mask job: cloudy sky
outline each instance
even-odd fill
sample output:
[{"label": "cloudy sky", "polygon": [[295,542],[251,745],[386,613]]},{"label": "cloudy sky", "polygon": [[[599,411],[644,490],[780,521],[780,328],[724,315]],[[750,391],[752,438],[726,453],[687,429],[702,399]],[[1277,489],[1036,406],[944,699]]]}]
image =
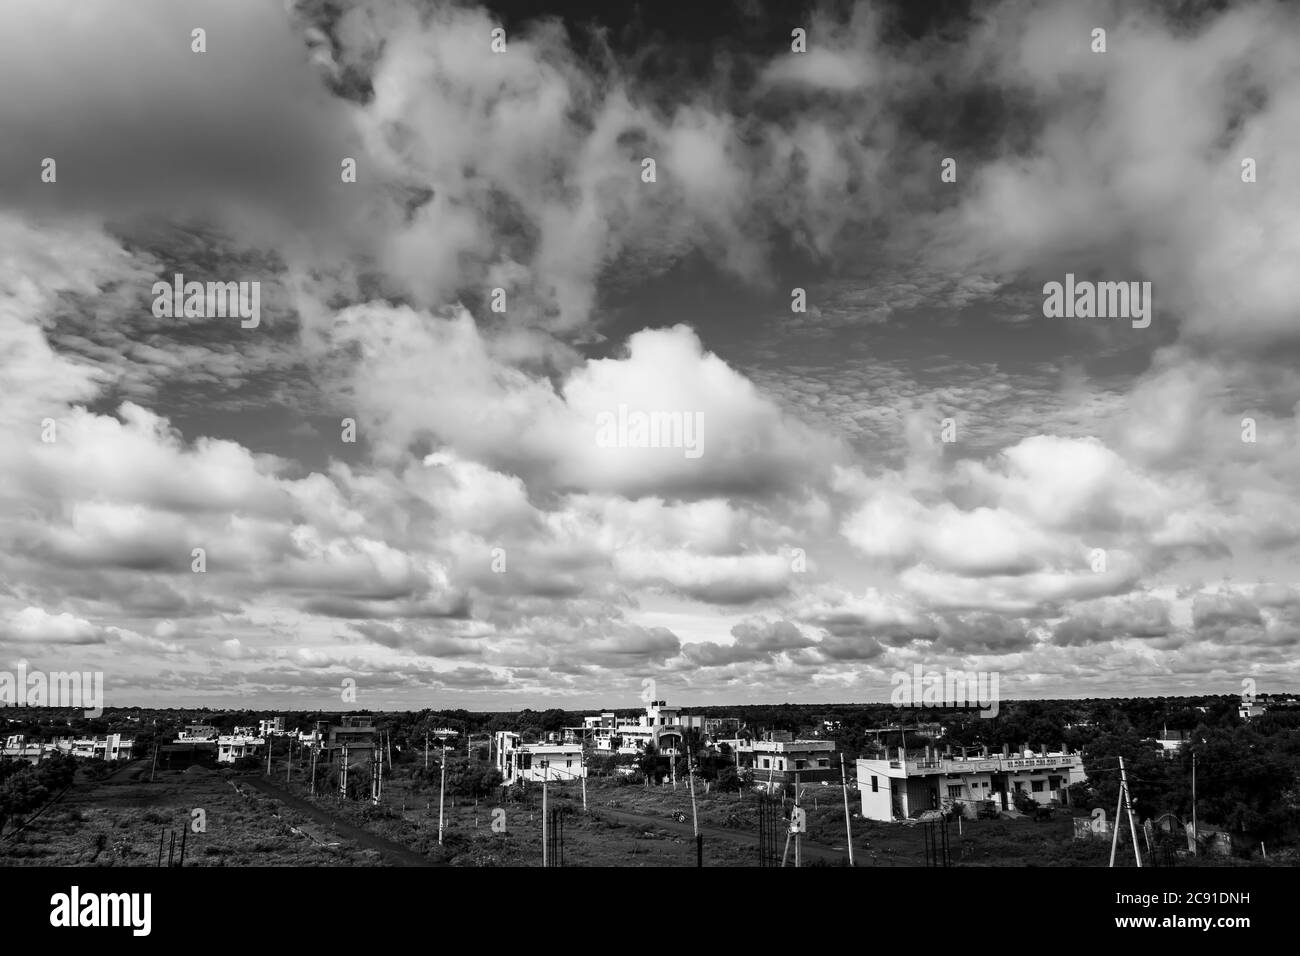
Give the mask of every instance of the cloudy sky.
[{"label": "cloudy sky", "polygon": [[[0,35],[0,595],[0,668],[103,670],[109,706],[174,704],[341,708],[339,685],[352,678],[362,707],[636,706],[646,678],[673,704],[885,700],[900,668],[997,670],[1004,698],[1237,692],[1247,676],[1268,692],[1300,677],[1300,12],[1281,3],[984,3],[823,5],[575,2],[540,17],[537,4],[190,0],[7,0]],[[1153,321],[1044,317],[1043,285],[1070,274],[1092,281],[1151,282]],[[154,282],[259,281],[262,320],[154,316]],[[600,441],[597,422],[620,408],[699,416],[701,454]]]}]

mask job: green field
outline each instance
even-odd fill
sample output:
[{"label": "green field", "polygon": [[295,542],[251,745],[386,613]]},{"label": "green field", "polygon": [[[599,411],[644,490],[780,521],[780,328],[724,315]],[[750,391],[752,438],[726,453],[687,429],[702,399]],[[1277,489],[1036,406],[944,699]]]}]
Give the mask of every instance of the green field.
[{"label": "green field", "polygon": [[[310,793],[301,774],[287,785],[280,773],[269,779],[201,769],[161,772],[150,783],[148,762],[140,760],[104,780],[78,780],[71,790],[20,833],[10,829],[0,841],[0,865],[157,866],[160,835],[180,837],[196,809],[205,811],[205,831],[187,833],[185,866],[331,866],[386,865],[539,866],[542,861],[542,787],[495,799],[445,798],[443,843],[438,842],[438,789],[401,773],[386,781],[383,806]],[[577,783],[548,786],[547,807],[564,811],[564,866],[695,866],[691,795],[687,785],[645,788],[607,778],[588,780],[586,813]],[[1060,812],[1053,820],[1036,823],[1025,818],[967,821],[948,825],[951,861],[954,866],[1107,866],[1109,842],[1074,840],[1071,816]],[[758,797],[756,794],[696,793],[695,813],[704,836],[705,866],[756,866]],[[847,865],[844,807],[838,787],[807,787],[802,796],[809,824],[803,855],[804,865]],[[855,862],[858,867],[926,866],[922,827],[852,820]],[[1132,866],[1131,850],[1123,847],[1119,864]]]}]

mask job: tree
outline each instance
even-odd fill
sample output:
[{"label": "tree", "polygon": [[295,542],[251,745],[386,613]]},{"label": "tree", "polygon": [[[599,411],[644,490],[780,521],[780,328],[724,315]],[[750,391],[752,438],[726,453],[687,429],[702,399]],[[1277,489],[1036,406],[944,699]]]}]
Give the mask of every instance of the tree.
[{"label": "tree", "polygon": [[728,793],[739,791],[744,784],[741,777],[731,765],[719,769],[714,785],[719,791]]},{"label": "tree", "polygon": [[653,743],[648,743],[637,762],[640,771],[647,778],[658,784],[660,776],[660,758],[657,749]]},{"label": "tree", "polygon": [[0,834],[10,818],[27,813],[40,807],[51,794],[38,780],[37,776],[29,764],[22,769],[6,777],[0,784]]}]

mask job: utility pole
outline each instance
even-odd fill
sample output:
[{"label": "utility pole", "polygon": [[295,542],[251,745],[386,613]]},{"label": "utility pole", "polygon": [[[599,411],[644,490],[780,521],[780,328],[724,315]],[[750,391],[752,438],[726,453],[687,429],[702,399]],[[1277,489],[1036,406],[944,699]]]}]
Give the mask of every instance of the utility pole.
[{"label": "utility pole", "polygon": [[155,740],[155,744],[151,771],[150,782],[153,782],[156,769],[157,760],[159,748],[159,744]]},{"label": "utility pole", "polygon": [[691,755],[691,749],[687,748],[688,778],[691,800],[693,829],[697,852],[697,867],[702,867],[702,839],[699,831],[696,801],[694,786],[694,776]]},{"label": "utility pole", "polygon": [[442,750],[441,759],[440,789],[438,839],[439,845],[443,845],[444,827],[444,804],[445,786],[446,754],[445,741]]},{"label": "utility pole", "polygon": [[311,748],[311,791],[313,798],[316,794],[316,772],[317,754],[319,747],[319,743],[317,740]]},{"label": "utility pole", "polygon": [[543,760],[542,765],[544,772],[542,794],[542,808],[543,864],[544,869],[549,866],[548,845],[549,834],[548,819],[547,785],[549,773],[549,761]]},{"label": "utility pole", "polygon": [[1193,847],[1192,851],[1194,856],[1199,856],[1199,835],[1197,811],[1197,797],[1196,778],[1197,756],[1193,748],[1192,755],[1192,786],[1193,808],[1192,812],[1193,818]]},{"label": "utility pole", "polygon": [[289,749],[286,770],[286,786],[290,783],[291,778],[292,760],[292,750],[293,742],[291,737],[289,740]]},{"label": "utility pole", "polygon": [[587,797],[586,778],[584,757],[584,753],[580,750],[580,771],[582,791],[583,807],[584,814],[587,812]]},{"label": "utility pole", "polygon": [[347,797],[348,759],[348,745],[344,743],[342,749],[342,761],[340,771],[340,789],[339,791],[340,797]]},{"label": "utility pole", "polygon": [[264,736],[267,752],[267,768],[266,772],[269,779],[271,775],[271,762],[272,738],[269,733]]},{"label": "utility pole", "polygon": [[[801,868],[801,855],[802,827],[794,835],[795,849],[795,868]],[[800,792],[799,789],[799,776],[796,771],[795,776],[793,814],[798,814],[800,810],[799,803]]]},{"label": "utility pole", "polygon": [[1127,780],[1123,757],[1118,757],[1121,776],[1121,798],[1125,811],[1127,812],[1134,848],[1136,867],[1141,868],[1142,864],[1134,817],[1131,806],[1131,800],[1127,784]]},{"label": "utility pole", "polygon": [[426,729],[426,736],[424,752],[424,768],[427,772],[428,767],[429,751],[429,735]]},{"label": "utility pole", "polygon": [[840,755],[841,764],[842,786],[845,814],[847,844],[850,868],[854,866],[854,860],[852,838],[851,824],[844,756],[842,751]]}]

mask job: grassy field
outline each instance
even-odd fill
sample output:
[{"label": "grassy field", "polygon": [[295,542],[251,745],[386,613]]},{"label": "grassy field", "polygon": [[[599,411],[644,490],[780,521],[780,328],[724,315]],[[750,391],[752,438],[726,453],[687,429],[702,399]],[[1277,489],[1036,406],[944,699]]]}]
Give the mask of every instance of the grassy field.
[{"label": "grassy field", "polygon": [[0,866],[157,866],[160,834],[176,832],[177,846],[195,808],[205,811],[206,833],[187,832],[185,866],[277,866],[376,865],[379,854],[353,847],[325,848],[290,830],[305,821],[275,801],[255,795],[241,795],[227,778],[213,771],[159,772],[150,784],[148,761],[140,761],[104,781],[79,780],[65,796],[24,831],[5,834],[0,843]]},{"label": "grassy field", "polygon": [[[400,779],[386,784],[384,809],[339,802],[330,796],[315,801],[382,835],[451,865],[540,865],[541,857],[540,788],[536,787],[521,801],[446,799],[444,845],[437,846],[438,789],[422,789],[414,782]],[[587,788],[589,814],[582,814],[581,788],[575,784],[553,785],[548,789],[548,805],[566,809],[565,866],[695,866],[695,847],[691,832],[691,798],[687,786],[648,788],[592,779]],[[952,865],[1009,866],[1037,865],[1106,866],[1109,844],[1074,841],[1071,820],[1063,814],[1051,822],[1035,823],[1025,820],[963,821],[961,836],[955,823],[949,828]],[[701,827],[706,828],[705,866],[757,865],[757,801],[754,795],[696,792],[696,811]],[[855,862],[857,866],[925,866],[925,839],[920,828],[855,819],[853,823]],[[804,791],[811,840],[834,852],[808,861],[809,865],[847,865],[844,810],[839,788],[817,788]],[[492,831],[493,810],[503,810],[504,833]],[[672,821],[675,811],[686,815],[685,825]],[[306,791],[296,782],[292,791],[305,795]],[[735,836],[731,840],[712,828]]]},{"label": "grassy field", "polygon": [[[540,866],[542,855],[541,790],[535,786],[519,799],[468,800],[447,795],[443,844],[438,843],[438,790],[400,774],[386,782],[384,807],[310,794],[301,775],[287,785],[278,774],[269,781],[196,768],[183,772],[160,772],[151,784],[148,763],[141,760],[103,781],[79,780],[63,799],[21,833],[7,833],[0,842],[0,865],[156,866],[160,833],[176,831],[178,842],[196,807],[206,812],[206,832],[188,832],[185,866],[354,866],[377,865]],[[583,812],[580,786],[572,783],[548,787],[548,805],[565,812],[564,861],[565,866],[695,866],[696,854],[688,786],[649,788],[593,778],[587,785],[588,812]],[[1074,841],[1071,817],[1064,813],[1040,824],[1023,819],[965,821],[948,829],[951,860],[954,866],[1107,866],[1108,841]],[[757,796],[697,792],[695,809],[703,833],[705,866],[757,865]],[[803,796],[809,827],[804,856],[806,865],[847,865],[844,807],[838,787],[809,787]],[[922,827],[852,820],[856,866],[926,866]],[[1131,851],[1123,851],[1120,863],[1131,866]],[[279,798],[305,801],[299,810]],[[310,818],[309,812],[329,815],[325,822]]]}]

